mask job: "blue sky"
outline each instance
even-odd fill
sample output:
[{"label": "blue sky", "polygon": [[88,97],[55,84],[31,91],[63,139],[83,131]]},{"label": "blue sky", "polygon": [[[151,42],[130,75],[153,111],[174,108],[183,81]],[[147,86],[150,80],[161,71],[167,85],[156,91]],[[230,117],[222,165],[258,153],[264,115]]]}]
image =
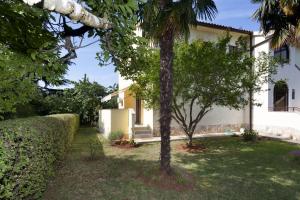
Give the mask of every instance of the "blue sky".
[{"label": "blue sky", "polygon": [[[104,86],[112,85],[118,81],[118,77],[114,70],[115,69],[113,65],[102,67],[98,66],[98,62],[95,58],[96,54],[100,50],[98,44],[95,44],[85,48],[77,50],[77,54],[78,58],[72,61],[76,64],[71,65],[65,78],[72,80],[77,81],[83,77],[85,73],[91,81],[95,81],[99,83]],[[259,28],[258,23],[251,19],[251,16],[258,6],[251,3],[251,0],[215,0],[218,10],[219,11],[216,18],[212,23],[230,26],[237,28],[242,28],[248,30],[258,30]],[[88,43],[89,41],[85,41]]]}]

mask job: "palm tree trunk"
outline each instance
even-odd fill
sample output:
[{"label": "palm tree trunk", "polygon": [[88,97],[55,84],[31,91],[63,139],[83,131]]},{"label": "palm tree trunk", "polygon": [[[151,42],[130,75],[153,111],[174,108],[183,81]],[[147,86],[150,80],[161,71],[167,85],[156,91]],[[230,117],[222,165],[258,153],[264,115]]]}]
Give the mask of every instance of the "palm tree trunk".
[{"label": "palm tree trunk", "polygon": [[[170,126],[172,114],[171,103],[172,103],[173,83],[172,73],[173,57],[174,32],[172,25],[171,25],[166,25],[165,30],[161,36],[159,41],[160,49],[160,122],[161,144],[160,166],[162,171],[168,174],[172,173],[171,172],[171,168],[170,163],[171,157],[170,153],[171,149],[170,144]],[[165,4],[161,4],[163,11]],[[161,2],[168,2],[168,0],[165,1],[161,0]]]}]

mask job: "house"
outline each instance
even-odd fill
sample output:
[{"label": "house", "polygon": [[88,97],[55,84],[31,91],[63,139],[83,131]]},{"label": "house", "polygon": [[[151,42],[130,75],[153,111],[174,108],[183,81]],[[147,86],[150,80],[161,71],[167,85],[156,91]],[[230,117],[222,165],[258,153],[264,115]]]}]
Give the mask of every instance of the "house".
[{"label": "house", "polygon": [[[238,110],[231,110],[225,107],[218,106],[214,106],[213,110],[208,113],[198,125],[196,129],[196,133],[202,133],[223,132],[229,130],[238,131],[242,128],[247,128],[251,122],[254,128],[262,133],[281,135],[283,134],[289,137],[300,138],[300,96],[296,93],[300,91],[300,49],[298,48],[286,45],[279,49],[273,50],[270,46],[268,38],[259,32],[255,32],[204,22],[199,22],[197,26],[190,28],[190,36],[189,41],[200,39],[207,41],[214,41],[228,33],[232,36],[230,43],[230,47],[234,48],[236,40],[241,36],[248,38],[250,49],[254,49],[250,52],[253,56],[258,56],[260,52],[270,53],[277,57],[281,58],[284,62],[274,78],[278,82],[266,84],[262,87],[266,90],[252,95],[263,105],[260,107],[247,105],[244,109]],[[159,136],[159,111],[145,108],[143,100],[136,98],[129,88],[133,81],[125,79],[119,74],[119,91],[106,97],[104,101],[108,100],[113,96],[118,95],[119,109],[111,110],[99,110],[99,125],[105,135],[108,136],[110,132],[121,130],[130,137],[146,137]],[[183,132],[178,124],[173,120],[171,124],[171,128],[172,134],[183,134]],[[142,35],[139,29],[136,33]],[[198,109],[196,105],[193,109]]]}]

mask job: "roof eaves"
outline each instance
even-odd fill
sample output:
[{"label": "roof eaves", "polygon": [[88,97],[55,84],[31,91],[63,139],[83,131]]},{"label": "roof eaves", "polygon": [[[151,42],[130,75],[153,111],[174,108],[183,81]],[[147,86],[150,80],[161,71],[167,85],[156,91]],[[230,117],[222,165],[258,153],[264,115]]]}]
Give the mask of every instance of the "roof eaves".
[{"label": "roof eaves", "polygon": [[228,31],[240,33],[250,35],[254,34],[253,33],[252,31],[242,29],[238,29],[233,27],[227,26],[211,23],[198,21],[197,24],[198,26],[202,26],[212,28]]}]

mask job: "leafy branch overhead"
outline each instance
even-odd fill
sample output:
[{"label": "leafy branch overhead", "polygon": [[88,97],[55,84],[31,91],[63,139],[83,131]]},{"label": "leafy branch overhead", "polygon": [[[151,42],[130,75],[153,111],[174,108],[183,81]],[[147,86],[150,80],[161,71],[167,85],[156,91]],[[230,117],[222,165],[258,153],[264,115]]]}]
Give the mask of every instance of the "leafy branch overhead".
[{"label": "leafy branch overhead", "polygon": [[300,42],[300,12],[299,14],[300,6],[300,0],[252,0],[253,3],[258,3],[261,5],[254,14],[253,16],[256,20],[260,22],[262,30],[266,34],[272,35],[271,43],[273,47],[278,47],[286,43],[293,44],[291,45],[299,46]]},{"label": "leafy branch overhead", "polygon": [[[137,8],[135,0],[123,1],[116,1],[110,0],[104,1],[90,0],[84,1],[83,5],[86,10],[95,16],[107,19],[113,26],[98,27],[96,28],[90,26],[90,24],[83,24],[79,21],[72,21],[72,16],[66,16],[51,12],[42,8],[41,4],[30,6],[26,4],[21,0],[2,0],[0,6],[0,26],[5,28],[1,29],[0,36],[0,51],[5,53],[0,53],[0,72],[1,80],[6,80],[0,82],[0,113],[14,111],[17,104],[30,101],[33,89],[38,87],[37,83],[44,82],[43,86],[56,85],[60,85],[65,83],[64,76],[73,59],[77,57],[76,53],[77,49],[87,47],[92,44],[99,43],[99,53],[96,55],[101,65],[111,62],[119,66],[127,66],[128,60],[134,53],[133,45],[138,43],[134,33],[136,27],[137,19],[134,14]],[[42,1],[45,3],[53,3],[57,1]],[[77,8],[73,11],[78,12]]]}]

